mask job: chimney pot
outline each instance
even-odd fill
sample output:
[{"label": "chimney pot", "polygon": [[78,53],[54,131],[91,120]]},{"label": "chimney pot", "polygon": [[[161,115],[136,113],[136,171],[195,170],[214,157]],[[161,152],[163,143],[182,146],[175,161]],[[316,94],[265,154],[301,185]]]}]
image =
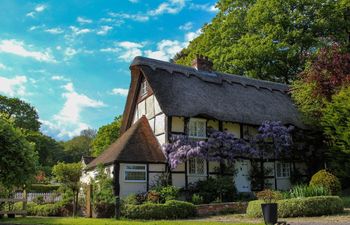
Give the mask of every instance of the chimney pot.
[{"label": "chimney pot", "polygon": [[192,67],[198,70],[206,71],[211,72],[212,70],[213,64],[207,56],[203,56],[198,54],[196,54],[196,58],[192,61]]}]

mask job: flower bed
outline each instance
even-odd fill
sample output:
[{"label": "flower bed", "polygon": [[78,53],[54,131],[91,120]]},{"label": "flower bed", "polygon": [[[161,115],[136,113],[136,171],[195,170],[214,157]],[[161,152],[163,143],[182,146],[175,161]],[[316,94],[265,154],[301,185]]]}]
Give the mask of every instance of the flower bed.
[{"label": "flower bed", "polygon": [[229,202],[225,203],[216,203],[197,205],[196,207],[197,211],[197,215],[202,216],[219,214],[230,213],[245,213],[247,208],[247,202]]},{"label": "flower bed", "polygon": [[[337,196],[316,196],[318,197],[296,198],[286,199],[277,201],[278,205],[278,216],[283,218],[284,217],[313,216],[328,215],[335,214],[343,212],[343,203],[341,199]],[[247,208],[247,215],[251,217],[262,217],[261,203],[262,205],[263,201],[261,200],[250,201]]]}]

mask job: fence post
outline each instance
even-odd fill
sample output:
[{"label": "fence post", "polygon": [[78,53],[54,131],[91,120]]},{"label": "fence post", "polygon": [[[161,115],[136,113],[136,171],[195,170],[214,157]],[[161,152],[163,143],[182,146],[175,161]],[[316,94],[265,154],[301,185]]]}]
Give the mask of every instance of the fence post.
[{"label": "fence post", "polygon": [[23,200],[22,210],[26,212],[25,213],[21,215],[24,217],[26,217],[27,211],[27,192],[25,188],[24,187],[23,192],[22,196]]},{"label": "fence post", "polygon": [[91,218],[92,216],[91,198],[92,192],[92,185],[90,184],[88,185],[87,186],[86,201],[86,217]]}]

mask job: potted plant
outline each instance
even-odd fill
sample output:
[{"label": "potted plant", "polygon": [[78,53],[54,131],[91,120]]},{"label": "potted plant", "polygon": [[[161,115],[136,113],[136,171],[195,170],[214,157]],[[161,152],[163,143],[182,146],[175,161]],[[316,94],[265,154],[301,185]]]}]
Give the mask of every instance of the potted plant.
[{"label": "potted plant", "polygon": [[264,202],[265,203],[261,204],[262,210],[263,215],[265,224],[276,224],[278,219],[278,215],[277,213],[278,209],[278,205],[276,202],[277,200],[281,198],[281,194],[279,192],[268,189],[266,189],[262,191],[257,193],[257,197],[259,200],[263,200]]}]

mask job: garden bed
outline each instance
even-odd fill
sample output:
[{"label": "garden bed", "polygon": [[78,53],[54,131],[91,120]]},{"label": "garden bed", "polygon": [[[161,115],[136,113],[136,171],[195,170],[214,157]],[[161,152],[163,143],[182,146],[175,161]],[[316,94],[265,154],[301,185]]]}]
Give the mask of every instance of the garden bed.
[{"label": "garden bed", "polygon": [[218,203],[204,204],[198,205],[196,206],[197,214],[197,215],[201,216],[212,215],[230,213],[245,213],[247,208],[248,204],[247,202],[228,202],[224,203]]}]

